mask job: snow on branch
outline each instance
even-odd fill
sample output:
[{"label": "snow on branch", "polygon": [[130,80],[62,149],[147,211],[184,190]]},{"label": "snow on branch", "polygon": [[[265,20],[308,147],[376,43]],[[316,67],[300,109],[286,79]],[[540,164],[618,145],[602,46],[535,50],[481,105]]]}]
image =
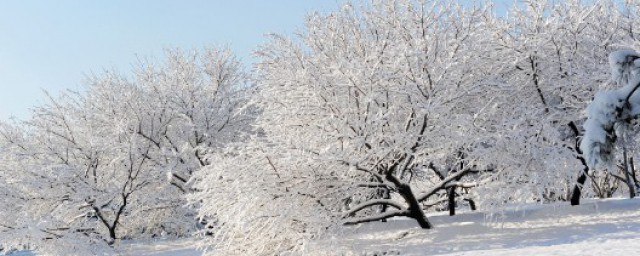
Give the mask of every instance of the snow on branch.
[{"label": "snow on branch", "polygon": [[424,201],[441,189],[446,188],[448,184],[452,181],[465,175],[469,172],[469,169],[465,169],[465,170],[458,172],[452,174],[433,187],[429,190],[423,193],[418,197],[418,201],[420,202]]},{"label": "snow on branch", "polygon": [[609,169],[615,166],[615,149],[617,138],[621,136],[631,120],[638,114],[640,99],[633,97],[640,84],[640,80],[637,74],[640,67],[640,54],[632,50],[625,49],[614,52],[610,54],[609,59],[611,68],[612,78],[621,88],[597,93],[594,99],[587,108],[587,120],[584,125],[585,133],[580,146],[583,151],[586,162],[592,168],[600,167]]},{"label": "snow on branch", "polygon": [[389,211],[387,212],[374,215],[367,216],[359,218],[351,219],[344,222],[343,225],[354,225],[362,223],[378,221],[400,216],[407,216],[411,213],[407,210],[398,210],[394,211]]},{"label": "snow on branch", "polygon": [[368,207],[383,205],[390,206],[399,210],[402,210],[406,208],[399,204],[395,201],[390,199],[373,199],[375,200],[370,200],[353,207],[353,208],[346,212],[344,216],[348,217]]}]

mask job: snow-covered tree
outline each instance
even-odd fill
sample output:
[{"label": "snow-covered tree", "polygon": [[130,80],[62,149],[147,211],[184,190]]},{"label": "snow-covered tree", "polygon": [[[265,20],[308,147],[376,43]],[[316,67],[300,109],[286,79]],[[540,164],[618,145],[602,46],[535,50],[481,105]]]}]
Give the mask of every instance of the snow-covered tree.
[{"label": "snow-covered tree", "polygon": [[[208,242],[218,253],[264,255],[303,250],[306,241],[343,224],[356,224],[402,216],[415,219],[421,228],[433,228],[425,214],[425,207],[446,202],[440,198],[448,188],[454,195],[463,196],[462,189],[480,185],[491,166],[483,158],[486,139],[478,133],[473,125],[473,106],[468,102],[472,95],[482,90],[476,87],[473,69],[479,58],[473,58],[479,37],[484,34],[482,21],[489,10],[472,9],[466,10],[446,1],[374,1],[360,6],[346,4],[341,10],[326,15],[314,14],[307,19],[306,28],[296,40],[276,35],[258,51],[258,91],[251,104],[261,110],[256,122],[258,134],[249,142],[231,145],[225,154],[212,154],[208,161],[214,163],[195,175],[196,192],[192,198],[201,203],[200,216],[214,222]],[[216,181],[224,182],[226,186],[216,186]],[[235,198],[235,200],[216,200],[216,198]]]},{"label": "snow-covered tree", "polygon": [[598,92],[593,100],[587,108],[588,119],[585,123],[585,135],[581,144],[587,164],[592,168],[601,168],[607,170],[616,170],[618,161],[615,153],[618,147],[622,148],[622,156],[624,179],[628,185],[630,197],[634,197],[637,185],[635,181],[635,173],[631,174],[630,163],[628,151],[634,131],[632,122],[636,120],[640,111],[640,96],[636,93],[640,85],[640,53],[630,49],[614,51],[609,57],[612,79],[620,87],[616,89]]},{"label": "snow-covered tree", "polygon": [[142,63],[131,79],[111,72],[89,78],[84,92],[69,92],[59,97],[50,97],[49,103],[35,108],[31,120],[13,125],[3,124],[0,132],[2,145],[0,172],[2,178],[3,203],[15,207],[2,207],[0,211],[0,245],[8,249],[25,246],[42,253],[59,254],[84,254],[76,248],[87,250],[87,255],[107,253],[112,249],[109,245],[122,239],[167,235],[185,235],[196,230],[198,224],[193,209],[185,206],[184,194],[192,189],[187,183],[192,174],[205,164],[204,155],[209,151],[240,138],[251,120],[250,115],[241,114],[239,107],[246,94],[245,76],[238,62],[228,50],[207,49],[202,54],[168,51],[165,63]]},{"label": "snow-covered tree", "polygon": [[[505,195],[502,199],[495,198],[497,202],[503,202],[518,191],[520,200],[570,200],[577,203],[580,197],[582,187],[589,171],[578,145],[583,133],[581,128],[584,121],[583,111],[595,91],[608,80],[609,72],[606,62],[608,54],[618,43],[631,40],[638,36],[634,29],[637,23],[637,5],[618,6],[615,1],[581,1],[577,0],[556,2],[540,0],[513,5],[506,18],[497,17],[490,37],[493,42],[486,55],[488,74],[486,83],[494,83],[501,89],[494,94],[496,105],[480,117],[495,120],[496,130],[504,131],[495,150],[501,166],[510,171],[500,174],[503,178],[493,186],[497,195]],[[573,188],[577,178],[580,185]]]}]

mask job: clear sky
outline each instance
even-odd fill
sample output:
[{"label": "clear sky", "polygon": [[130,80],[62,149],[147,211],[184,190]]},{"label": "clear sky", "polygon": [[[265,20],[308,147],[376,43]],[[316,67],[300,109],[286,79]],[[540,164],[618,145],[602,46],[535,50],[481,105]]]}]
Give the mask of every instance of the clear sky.
[{"label": "clear sky", "polygon": [[250,63],[252,50],[263,41],[265,33],[271,32],[288,34],[302,27],[304,15],[310,11],[326,12],[337,8],[342,0],[151,0],[121,0],[99,1],[65,0],[46,1],[26,0],[6,0],[0,6],[0,119],[6,120],[13,115],[21,119],[29,118],[29,108],[44,101],[43,89],[55,95],[64,89],[79,89],[86,74],[99,73],[104,69],[115,69],[124,73],[130,71],[138,56],[160,58],[164,47],[176,47],[190,49],[208,46],[229,46],[244,62]]}]

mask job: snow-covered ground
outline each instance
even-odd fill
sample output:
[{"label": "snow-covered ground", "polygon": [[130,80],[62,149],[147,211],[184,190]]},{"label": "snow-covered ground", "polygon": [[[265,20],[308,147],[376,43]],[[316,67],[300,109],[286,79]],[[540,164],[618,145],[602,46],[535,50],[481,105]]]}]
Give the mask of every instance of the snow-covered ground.
[{"label": "snow-covered ground", "polygon": [[[118,255],[127,256],[200,256],[204,253],[197,248],[193,239],[181,239],[175,240],[160,240],[138,241],[128,241],[118,246]],[[11,256],[34,256],[37,255],[29,251],[21,251],[8,254]],[[0,255],[4,255],[1,252]]]},{"label": "snow-covered ground", "polygon": [[480,212],[466,212],[453,217],[440,215],[430,217],[436,228],[432,230],[417,229],[414,221],[406,219],[362,225],[345,232],[341,237],[315,245],[314,251],[321,251],[325,248],[338,255],[516,255],[520,256],[531,255],[615,255],[621,253],[636,255],[640,250],[640,199],[609,199],[611,200],[588,201],[579,206],[571,207],[568,203],[547,205],[530,205],[518,207],[488,216]]},{"label": "snow-covered ground", "polygon": [[161,240],[139,241],[129,243],[120,246],[119,250],[121,255],[142,256],[199,256],[203,254],[203,252],[198,250],[195,245],[195,241],[188,239],[182,239],[180,240]]},{"label": "snow-covered ground", "polygon": [[[533,255],[614,255],[618,254],[635,255],[640,251],[640,199],[611,199],[607,200],[589,200],[578,206],[569,206],[567,202],[547,205],[528,205],[517,207],[490,215],[480,212],[464,212],[456,216],[433,215],[429,218],[437,228],[430,230],[420,230],[412,219],[397,219],[385,223],[381,222],[366,224],[346,229],[343,234],[311,245],[309,252],[318,255],[360,255],[364,256],[401,255],[514,255],[522,256]],[[131,242],[120,245],[120,255],[158,256],[198,256],[203,254],[197,250],[192,239],[181,240],[159,240]],[[11,255],[28,256],[33,255],[27,251]]]}]

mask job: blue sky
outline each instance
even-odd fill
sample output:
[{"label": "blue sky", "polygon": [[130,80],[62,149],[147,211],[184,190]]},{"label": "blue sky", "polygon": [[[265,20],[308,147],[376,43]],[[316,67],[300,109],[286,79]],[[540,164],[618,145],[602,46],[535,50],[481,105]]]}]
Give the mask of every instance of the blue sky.
[{"label": "blue sky", "polygon": [[342,0],[238,0],[232,1],[206,0],[137,0],[133,1],[121,0],[99,1],[66,0],[46,1],[24,0],[9,0],[3,2],[0,8],[0,119],[7,120],[11,115],[25,120],[29,115],[29,108],[44,101],[43,89],[55,95],[63,90],[80,88],[85,74],[100,73],[104,69],[115,69],[124,73],[128,72],[139,57],[161,58],[163,48],[176,47],[187,49],[228,45],[246,64],[251,61],[251,51],[263,41],[265,33],[271,32],[288,34],[302,27],[304,15],[310,11],[326,12],[337,8]]}]

